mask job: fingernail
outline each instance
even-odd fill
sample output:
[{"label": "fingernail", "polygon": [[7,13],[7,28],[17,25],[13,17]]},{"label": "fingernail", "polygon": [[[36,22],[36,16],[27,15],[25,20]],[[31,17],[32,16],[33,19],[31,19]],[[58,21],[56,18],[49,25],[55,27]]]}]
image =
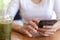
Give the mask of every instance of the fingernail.
[{"label": "fingernail", "polygon": [[42,27],[45,28],[45,26]]},{"label": "fingernail", "polygon": [[32,37],[31,33],[30,35],[29,33],[29,37]]},{"label": "fingernail", "polygon": [[47,34],[45,34],[45,36],[50,36]]},{"label": "fingernail", "polygon": [[37,31],[38,29],[38,27],[36,26]]},{"label": "fingernail", "polygon": [[53,34],[55,33],[51,33],[49,34]]},{"label": "fingernail", "polygon": [[37,33],[37,30],[34,31]]}]

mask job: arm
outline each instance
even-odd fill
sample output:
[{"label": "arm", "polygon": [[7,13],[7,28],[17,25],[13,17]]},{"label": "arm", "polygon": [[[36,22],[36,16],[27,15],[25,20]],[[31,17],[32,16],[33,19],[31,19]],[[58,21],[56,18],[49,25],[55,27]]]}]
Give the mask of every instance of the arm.
[{"label": "arm", "polygon": [[12,30],[17,32],[21,32],[21,28],[22,26],[15,23],[12,23]]},{"label": "arm", "polygon": [[56,14],[58,20],[59,18],[60,20],[60,0],[55,0],[54,5],[54,10]]},{"label": "arm", "polygon": [[14,17],[16,14],[19,8],[19,0],[11,0],[10,4],[9,5],[6,13],[10,15],[14,18]]},{"label": "arm", "polygon": [[[58,20],[59,20],[60,20],[60,0],[55,0],[54,6],[54,10],[56,14]],[[58,25],[57,29],[60,29],[60,21],[57,22],[56,25],[57,27]]]}]

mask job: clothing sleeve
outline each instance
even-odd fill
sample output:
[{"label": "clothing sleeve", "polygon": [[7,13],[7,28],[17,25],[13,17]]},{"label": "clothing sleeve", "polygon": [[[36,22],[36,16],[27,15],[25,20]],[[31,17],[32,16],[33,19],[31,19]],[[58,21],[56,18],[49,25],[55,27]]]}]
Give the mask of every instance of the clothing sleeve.
[{"label": "clothing sleeve", "polygon": [[16,14],[19,8],[19,0],[11,0],[11,1],[8,7],[6,12],[7,14],[12,16],[14,20],[14,17]]},{"label": "clothing sleeve", "polygon": [[60,0],[53,0],[55,1],[54,4],[54,10],[56,14],[57,19],[60,19]]}]

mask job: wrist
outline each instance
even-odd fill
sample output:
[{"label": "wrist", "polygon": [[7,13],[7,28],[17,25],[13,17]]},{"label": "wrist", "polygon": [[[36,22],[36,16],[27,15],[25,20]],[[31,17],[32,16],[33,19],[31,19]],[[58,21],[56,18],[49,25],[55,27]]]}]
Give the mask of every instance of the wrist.
[{"label": "wrist", "polygon": [[19,32],[20,28],[21,30],[21,25],[20,25],[13,23],[12,24],[12,30]]}]

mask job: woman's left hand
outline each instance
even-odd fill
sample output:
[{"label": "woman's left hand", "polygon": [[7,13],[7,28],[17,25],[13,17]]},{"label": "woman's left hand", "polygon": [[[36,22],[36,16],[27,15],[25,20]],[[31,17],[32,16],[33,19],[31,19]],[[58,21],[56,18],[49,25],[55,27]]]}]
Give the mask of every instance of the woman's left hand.
[{"label": "woman's left hand", "polygon": [[39,28],[38,31],[42,36],[49,36],[54,34],[60,27],[57,25],[60,23],[57,23],[52,26],[46,25],[42,27],[44,28]]}]

